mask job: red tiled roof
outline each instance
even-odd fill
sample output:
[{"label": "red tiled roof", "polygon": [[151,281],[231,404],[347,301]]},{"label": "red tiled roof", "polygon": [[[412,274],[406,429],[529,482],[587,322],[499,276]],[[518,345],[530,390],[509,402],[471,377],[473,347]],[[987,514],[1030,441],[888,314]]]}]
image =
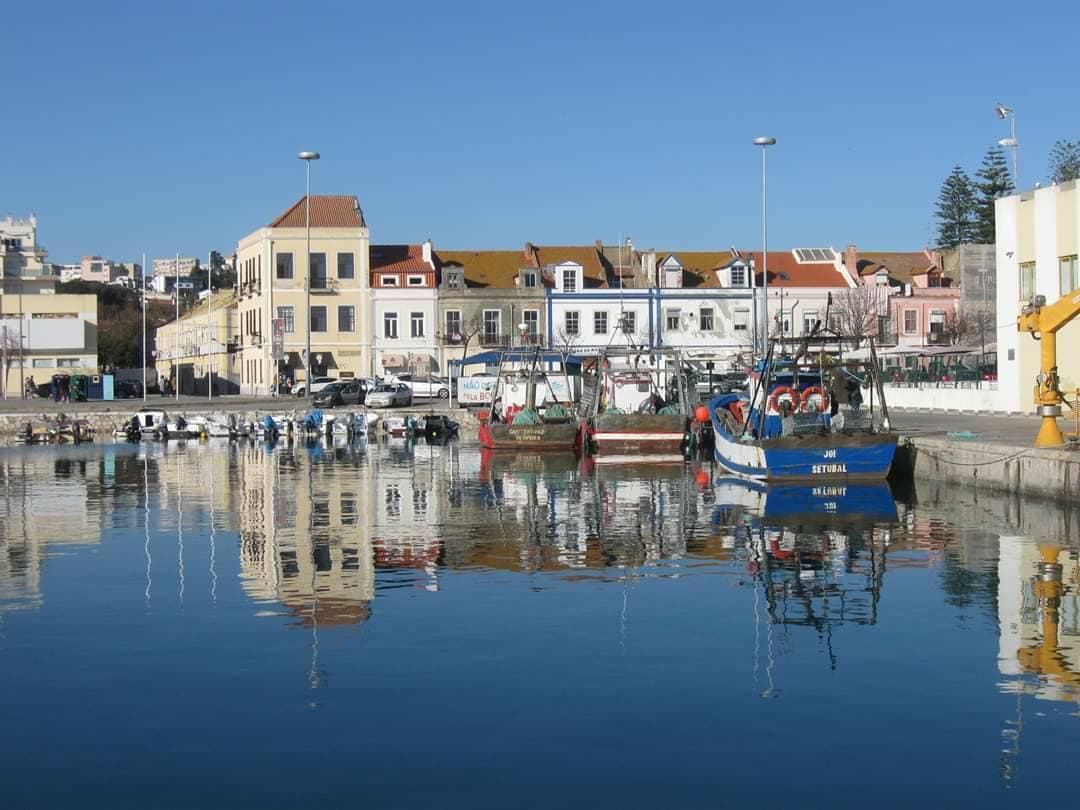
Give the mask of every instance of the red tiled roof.
[{"label": "red tiled roof", "polygon": [[[311,195],[311,227],[346,228],[364,227],[365,223],[357,198],[351,195]],[[295,204],[270,223],[270,227],[306,227],[306,197],[301,197]]]},{"label": "red tiled roof", "polygon": [[913,276],[926,274],[931,268],[931,263],[924,252],[864,252],[860,251],[857,255],[858,272],[860,276],[872,275],[883,268],[888,272],[889,276],[902,283],[910,283]]},{"label": "red tiled roof", "polygon": [[[800,263],[791,251],[768,253],[768,286],[773,287],[795,288],[802,287],[835,288],[849,286],[847,275],[831,262],[822,262]],[[748,253],[743,253],[744,257],[753,256],[756,270],[756,281],[759,286],[762,282],[763,265],[761,252]]]},{"label": "red tiled roof", "polygon": [[423,245],[371,245],[369,251],[371,271],[406,273],[417,273],[432,272],[432,267],[423,260]]},{"label": "red tiled roof", "polygon": [[671,256],[675,257],[683,267],[683,287],[690,288],[719,288],[720,284],[715,270],[727,265],[734,258],[729,250],[719,251],[657,251],[657,271],[661,273],[661,266],[664,260]]},{"label": "red tiled roof", "polygon": [[587,288],[607,287],[607,273],[601,261],[597,248],[593,246],[535,246],[538,262],[541,267],[548,265],[556,265],[566,262],[573,262],[581,265],[583,269],[583,286]]}]

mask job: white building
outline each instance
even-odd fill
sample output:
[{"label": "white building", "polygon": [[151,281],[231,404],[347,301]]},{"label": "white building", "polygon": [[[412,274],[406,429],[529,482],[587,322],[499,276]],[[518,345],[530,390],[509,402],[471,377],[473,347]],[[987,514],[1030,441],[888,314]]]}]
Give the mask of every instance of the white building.
[{"label": "white building", "polygon": [[439,366],[437,304],[437,281],[431,241],[418,245],[370,245],[371,324],[374,333],[372,366],[374,374],[382,374],[409,371],[416,373],[446,373]]}]

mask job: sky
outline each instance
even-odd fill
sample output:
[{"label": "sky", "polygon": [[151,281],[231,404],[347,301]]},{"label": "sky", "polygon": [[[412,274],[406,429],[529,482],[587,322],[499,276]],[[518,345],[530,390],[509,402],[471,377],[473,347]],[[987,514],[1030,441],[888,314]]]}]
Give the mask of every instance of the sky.
[{"label": "sky", "polygon": [[638,248],[694,250],[761,247],[761,155],[754,136],[777,137],[768,154],[769,248],[857,245],[865,250],[919,250],[931,241],[934,200],[953,164],[976,172],[987,149],[1010,132],[992,111],[999,101],[1016,108],[1021,187],[1046,181],[1049,148],[1057,138],[1080,139],[1080,72],[1075,57],[1080,4],[961,2],[848,3],[594,2],[226,2],[15,2],[5,4],[5,120],[0,129],[0,216],[38,214],[38,238],[57,264],[95,253],[118,261],[234,250],[239,239],[286,209],[305,192],[301,149],[322,153],[312,168],[312,192],[357,195],[375,243],[433,241],[437,249],[506,249],[535,244],[585,244],[631,238]]}]

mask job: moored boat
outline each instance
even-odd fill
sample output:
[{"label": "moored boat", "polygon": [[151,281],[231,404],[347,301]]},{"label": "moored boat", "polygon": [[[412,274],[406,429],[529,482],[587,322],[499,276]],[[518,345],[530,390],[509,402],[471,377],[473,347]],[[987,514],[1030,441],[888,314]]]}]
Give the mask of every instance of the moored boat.
[{"label": "moored boat", "polygon": [[638,455],[680,458],[686,453],[690,437],[690,395],[681,357],[678,352],[668,350],[636,351],[632,349],[607,350],[600,355],[595,382],[586,399],[586,419],[582,427],[583,443],[590,453],[598,455]]},{"label": "moored boat", "polygon": [[[707,406],[714,433],[715,461],[733,473],[767,481],[807,479],[883,479],[888,475],[895,453],[898,435],[891,429],[872,340],[865,361],[843,357],[843,338],[803,338],[801,353],[790,359],[774,357],[774,352],[786,342],[777,340],[765,361],[751,375],[749,391],[715,396]],[[870,402],[863,408],[863,390]]]},{"label": "moored boat", "polygon": [[532,451],[573,451],[579,436],[578,420],[573,407],[575,386],[567,368],[580,365],[576,359],[535,349],[505,352],[501,356],[491,403],[480,425],[478,437],[482,447],[493,450]]}]

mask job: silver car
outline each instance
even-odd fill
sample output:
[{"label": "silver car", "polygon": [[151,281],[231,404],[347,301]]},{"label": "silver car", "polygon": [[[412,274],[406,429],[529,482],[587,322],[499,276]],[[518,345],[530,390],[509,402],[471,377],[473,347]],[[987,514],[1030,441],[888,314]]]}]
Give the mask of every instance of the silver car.
[{"label": "silver car", "polygon": [[412,390],[402,382],[394,384],[383,384],[368,392],[365,403],[368,407],[374,408],[385,407],[410,406],[412,402]]}]

